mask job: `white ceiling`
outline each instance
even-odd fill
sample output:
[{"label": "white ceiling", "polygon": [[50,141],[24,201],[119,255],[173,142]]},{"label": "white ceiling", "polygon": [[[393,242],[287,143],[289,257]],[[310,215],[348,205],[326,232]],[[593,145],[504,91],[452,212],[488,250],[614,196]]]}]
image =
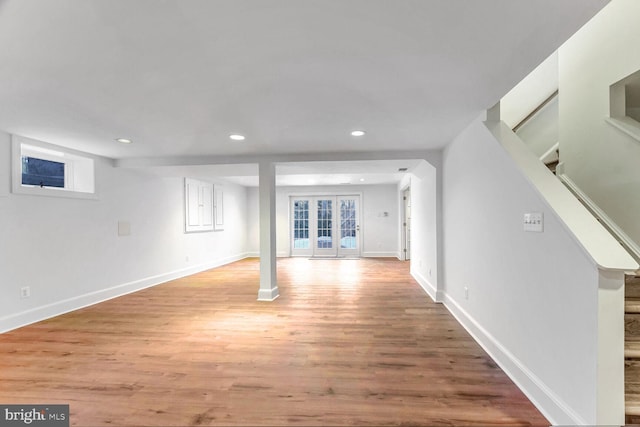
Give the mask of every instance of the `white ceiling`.
[{"label": "white ceiling", "polygon": [[[0,0],[0,130],[116,159],[215,155],[228,156],[437,149],[443,147],[479,113],[493,104],[600,9],[607,0],[121,0]],[[246,134],[245,142],[229,141],[230,133]],[[364,129],[368,133],[359,139],[348,134],[352,129]],[[135,140],[127,146],[113,141],[122,137]]]}]

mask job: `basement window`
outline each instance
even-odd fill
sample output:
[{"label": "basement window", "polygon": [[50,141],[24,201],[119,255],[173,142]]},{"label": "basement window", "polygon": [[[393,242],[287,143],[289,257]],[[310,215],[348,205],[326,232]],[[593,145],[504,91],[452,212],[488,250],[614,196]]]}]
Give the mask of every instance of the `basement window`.
[{"label": "basement window", "polygon": [[15,194],[25,194],[64,197],[79,198],[96,198],[95,183],[94,159],[89,155],[46,143],[17,136],[13,136],[12,147],[12,166],[13,172],[12,189]]},{"label": "basement window", "polygon": [[621,80],[610,86],[610,117],[606,119],[607,122],[630,136],[640,142],[640,70]]},{"label": "basement window", "polygon": [[23,155],[21,156],[22,166],[22,174],[21,185],[34,185],[42,187],[46,187],[65,188],[65,162],[59,162]]}]

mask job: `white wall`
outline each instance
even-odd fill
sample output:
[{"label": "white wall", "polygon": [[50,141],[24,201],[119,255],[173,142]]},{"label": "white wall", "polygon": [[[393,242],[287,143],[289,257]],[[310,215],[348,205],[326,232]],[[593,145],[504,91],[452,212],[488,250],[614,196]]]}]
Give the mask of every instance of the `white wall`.
[{"label": "white wall", "polygon": [[637,217],[640,212],[640,199],[637,195],[640,188],[640,169],[637,164],[640,157],[640,143],[604,121],[609,114],[609,86],[640,69],[640,53],[638,49],[640,4],[637,0],[615,0],[608,5],[559,49],[559,76],[561,97],[560,108],[560,159],[565,165],[564,171],[604,212],[638,244],[640,243],[640,222]]},{"label": "white wall", "polygon": [[[456,138],[445,150],[443,179],[445,303],[450,310],[554,424],[596,424],[596,409],[598,313],[598,287],[599,273],[597,267],[538,193],[479,118]],[[542,212],[545,220],[543,233],[528,233],[523,231],[523,213]],[[465,286],[470,291],[465,299]]]},{"label": "white wall", "polygon": [[501,115],[501,119],[512,129],[517,125],[545,100],[559,88],[558,69],[558,52],[556,51],[546,59],[501,99],[500,103]]},{"label": "white wall", "polygon": [[[441,300],[437,290],[439,285],[438,250],[437,195],[437,179],[436,168],[425,161],[423,161],[399,183],[398,189],[399,193],[409,185],[411,189],[411,257],[410,264],[411,274],[416,280],[434,300]],[[402,194],[399,194],[399,204],[402,203]]]},{"label": "white wall", "polygon": [[11,140],[10,135],[0,131],[0,197],[7,197],[9,194],[11,186],[10,174],[11,160]]},{"label": "white wall", "polygon": [[533,117],[525,123],[518,129],[517,134],[527,145],[532,152],[539,158],[549,151],[559,140],[558,128],[559,124],[559,100],[557,96],[551,101]]},{"label": "white wall", "polygon": [[[217,232],[184,234],[184,180],[178,177],[164,178],[146,174],[142,171],[113,168],[106,159],[96,162],[99,201],[9,194],[0,198],[0,217],[4,226],[0,229],[0,332],[9,329],[117,295],[225,263],[243,257],[246,251],[246,191],[243,187],[226,183],[224,187],[225,230]],[[3,161],[10,151],[10,136],[0,132],[1,185],[9,173],[8,162]],[[132,235],[119,237],[117,233],[117,221],[129,221]],[[22,286],[31,286],[31,298],[19,299]]]},{"label": "white wall", "polygon": [[[362,194],[361,205],[361,226],[363,243],[361,255],[367,257],[396,257],[398,253],[398,224],[397,185],[360,185],[338,186],[307,186],[277,187],[276,195],[277,233],[277,250],[278,256],[290,256],[289,211],[289,195],[349,194]],[[251,223],[259,218],[257,207],[258,192],[256,188],[251,188],[247,190],[248,206],[253,210],[249,213],[248,222]],[[257,254],[259,247],[259,231],[257,227],[249,230],[250,234],[247,246],[249,252]],[[382,212],[389,212],[387,217],[382,216]]]},{"label": "white wall", "polygon": [[260,230],[259,195],[259,187],[246,187],[246,203],[247,209],[246,218],[247,224],[246,247],[247,253],[251,256],[256,257],[260,255]]}]

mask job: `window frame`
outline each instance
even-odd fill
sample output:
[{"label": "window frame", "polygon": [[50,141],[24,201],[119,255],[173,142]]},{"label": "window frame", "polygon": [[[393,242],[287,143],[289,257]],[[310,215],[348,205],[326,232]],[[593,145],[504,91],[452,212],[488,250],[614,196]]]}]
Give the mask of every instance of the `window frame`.
[{"label": "window frame", "polygon": [[[18,194],[84,199],[98,199],[98,194],[96,188],[96,157],[89,154],[16,135],[12,135],[12,150],[11,154],[12,172],[12,193]],[[23,156],[62,163],[64,163],[65,183],[65,188],[22,184],[22,160]],[[83,173],[82,182],[78,184],[78,173]]]},{"label": "window frame", "polygon": [[626,86],[632,81],[636,81],[640,80],[640,70],[639,70],[618,81],[610,86],[609,91],[609,116],[605,118],[605,122],[625,133],[640,143],[640,122],[627,115],[627,104],[626,99],[627,95]]}]

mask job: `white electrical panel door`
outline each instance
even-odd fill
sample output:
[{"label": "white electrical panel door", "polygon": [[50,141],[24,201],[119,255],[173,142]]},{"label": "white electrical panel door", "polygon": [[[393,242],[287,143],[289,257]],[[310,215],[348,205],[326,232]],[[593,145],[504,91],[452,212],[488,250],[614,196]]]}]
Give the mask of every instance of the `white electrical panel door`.
[{"label": "white electrical panel door", "polygon": [[209,227],[213,227],[214,221],[213,216],[213,192],[211,186],[202,186],[201,189],[202,211],[202,226]]},{"label": "white electrical panel door", "polygon": [[224,230],[224,206],[223,199],[224,193],[223,189],[220,185],[216,185],[214,189],[214,203],[213,201],[214,209],[214,230],[219,231]]},{"label": "white electrical panel door", "polygon": [[191,232],[212,231],[214,226],[213,221],[213,184],[189,178],[185,178],[185,232]]},{"label": "white electrical panel door", "polygon": [[191,228],[200,226],[199,204],[200,194],[200,187],[196,181],[185,179],[186,215],[186,222],[187,232]]}]

